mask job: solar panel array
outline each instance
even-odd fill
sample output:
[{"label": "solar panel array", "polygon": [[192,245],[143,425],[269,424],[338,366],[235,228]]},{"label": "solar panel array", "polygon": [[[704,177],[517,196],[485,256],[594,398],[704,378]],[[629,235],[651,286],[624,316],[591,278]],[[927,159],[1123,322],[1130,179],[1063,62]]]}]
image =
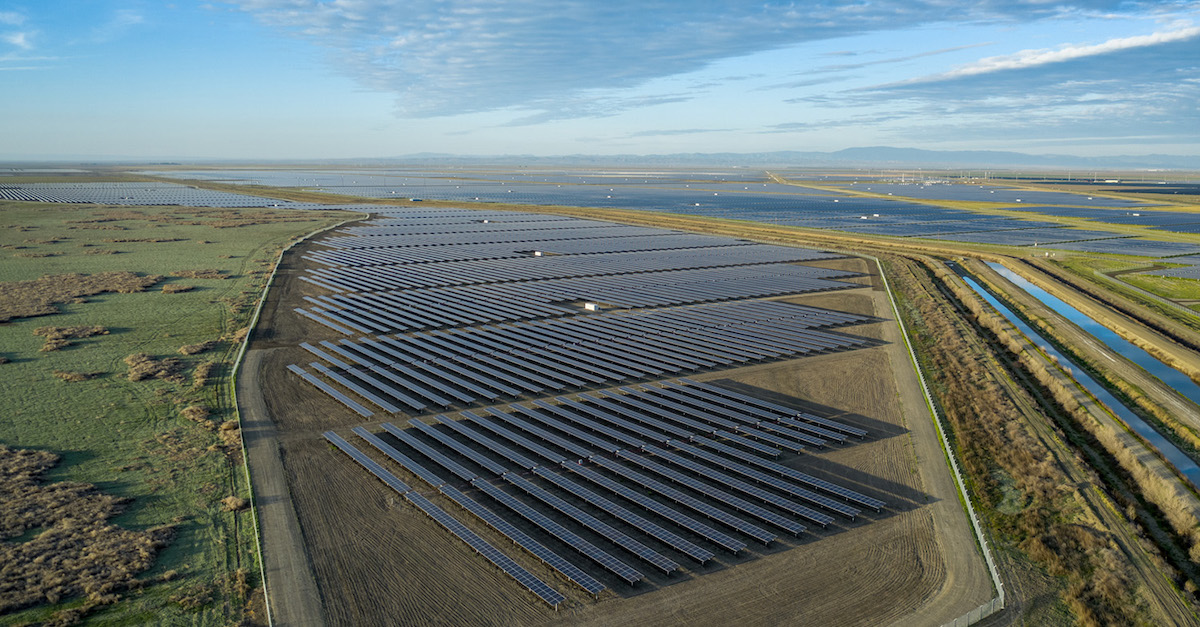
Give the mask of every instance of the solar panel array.
[{"label": "solar panel array", "polygon": [[1098,207],[1120,207],[1139,206],[1147,204],[1139,201],[1067,192],[1007,188],[1002,186],[974,184],[857,182],[844,185],[845,189],[855,189],[872,193],[933,200],[974,201],[1006,203],[1032,203],[1078,205]]},{"label": "solar panel array", "polygon": [[607,308],[637,309],[853,288],[857,285],[834,280],[852,277],[856,273],[787,264],[765,264],[761,265],[678,270],[592,277],[546,279],[520,282],[342,294],[307,298],[313,306],[302,310],[312,319],[343,333],[380,333],[464,326],[512,320],[559,317],[581,314],[581,303],[592,302]]},{"label": "solar panel array", "polygon": [[[655,577],[673,579],[676,573],[744,552],[748,544],[856,524],[862,510],[885,507],[874,497],[794,470],[788,460],[808,450],[852,445],[867,434],[853,426],[778,408],[771,410],[727,397],[716,386],[662,378],[875,345],[877,341],[842,333],[841,328],[875,321],[869,317],[763,298],[857,287],[856,273],[802,265],[806,262],[839,258],[823,252],[584,220],[499,212],[476,213],[418,207],[389,209],[373,221],[334,233],[308,253],[310,286],[328,288],[296,313],[348,336],[300,343],[307,360],[287,366],[291,374],[359,415],[420,416],[450,410],[460,414],[382,423],[382,432],[352,429],[379,457],[370,457],[329,439],[378,478],[401,469],[422,488],[392,487],[551,606],[563,603],[553,578],[589,594]],[[491,537],[510,541],[517,555],[498,555]],[[531,574],[535,564],[551,577]]]},{"label": "solar panel array", "polygon": [[336,291],[375,291],[572,277],[597,276],[681,269],[812,261],[834,256],[813,251],[758,244],[747,245],[681,249],[655,249],[633,252],[612,252],[577,255],[526,256],[513,258],[453,260],[436,263],[324,268],[311,270],[305,279]]},{"label": "solar panel array", "polygon": [[[1097,252],[1154,256],[1154,252],[1123,246],[1127,234],[1110,231],[1077,232],[1052,222],[1008,218],[908,202],[902,198],[987,202],[998,208],[1027,212],[1032,215],[1071,217],[1106,223],[1136,225],[1180,233],[1200,232],[1200,221],[1193,212],[1145,210],[1145,202],[1061,191],[1014,189],[997,185],[818,181],[824,189],[764,182],[759,172],[658,172],[581,174],[568,172],[434,171],[410,168],[397,170],[237,170],[145,173],[158,176],[308,189],[361,197],[521,203],[617,208],[691,214],[878,235],[1022,246],[1101,239],[1114,240],[1097,245]],[[148,181],[144,183],[84,183],[0,185],[0,199],[128,205],[170,205],[378,211],[379,206],[311,204],[211,191],[175,184]],[[560,219],[549,216],[519,220],[496,216],[441,215],[437,220],[449,220],[464,228],[428,232],[424,241],[465,243],[478,224],[493,238],[498,234],[486,225],[492,220],[512,222],[511,237]],[[361,261],[344,265],[372,265],[379,259],[412,263],[429,254],[434,260],[451,251],[391,251],[333,258]],[[476,248],[452,251],[463,258],[502,258],[525,253],[493,246],[486,240],[474,240]],[[564,243],[545,252],[572,254],[613,252],[621,248],[582,242]],[[381,224],[350,234],[387,242]],[[618,228],[632,235],[638,228],[651,235],[660,230],[629,226]],[[585,222],[567,218],[561,235]],[[849,195],[851,190],[896,197],[878,198]],[[624,251],[638,248],[632,240]],[[1062,234],[1044,233],[1048,230],[1064,230]]]},{"label": "solar panel array", "polygon": [[441,508],[403,483],[387,470],[335,433],[331,431],[324,434],[325,439],[344,452],[444,528],[540,598],[555,609],[566,599],[563,595],[524,568]]},{"label": "solar panel array", "polygon": [[1132,239],[1108,240],[1061,243],[1050,244],[1051,248],[1089,252],[1154,257],[1166,257],[1192,255],[1200,253],[1200,244],[1192,244],[1180,242],[1172,242],[1142,239]]},{"label": "solar panel array", "polygon": [[324,208],[311,203],[303,203],[239,194],[201,189],[179,184],[155,182],[121,183],[108,182],[104,183],[46,183],[0,184],[0,200],[12,200],[63,203],[80,203],[137,206],[184,206],[233,208],[248,207],[275,207],[301,209]]},{"label": "solar panel array", "polygon": [[[760,436],[769,424],[802,451],[811,444],[795,426],[803,426],[835,437],[816,446],[847,446],[869,435],[857,427],[771,403],[710,384],[684,379],[606,391],[601,398],[585,394],[489,409],[487,416],[464,411],[462,420],[439,414],[433,424],[412,418],[405,429],[386,422],[380,435],[358,426],[352,432],[392,462],[505,538],[585,592],[596,595],[617,581],[633,585],[646,577],[641,569],[649,566],[668,578],[682,568],[680,560],[702,565],[722,554],[733,555],[746,550],[748,541],[772,544],[780,532],[803,536],[812,524],[820,527],[853,525],[864,508],[879,512],[888,504],[864,493],[796,470],[778,452],[766,453],[721,430],[728,422],[757,426]],[[435,504],[398,480],[390,471],[331,432],[325,437],[371,472],[474,547],[485,541]],[[514,561],[492,560],[554,607],[562,597]],[[661,412],[658,401],[693,409],[687,416]]]},{"label": "solar panel array", "polygon": [[294,364],[288,368],[310,384],[314,379],[335,382],[351,392],[333,396],[354,409],[369,404],[388,412],[421,413],[439,408],[459,407],[626,382],[871,346],[874,341],[828,330],[835,327],[868,322],[866,317],[774,301],[732,301],[727,303],[616,313],[422,332],[300,345],[321,361],[310,362],[311,371]]}]

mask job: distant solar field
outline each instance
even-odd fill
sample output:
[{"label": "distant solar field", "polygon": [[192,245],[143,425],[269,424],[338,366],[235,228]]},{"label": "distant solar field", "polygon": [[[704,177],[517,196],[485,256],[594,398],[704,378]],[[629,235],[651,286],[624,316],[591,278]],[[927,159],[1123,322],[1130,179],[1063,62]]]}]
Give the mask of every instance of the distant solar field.
[{"label": "distant solar field", "polygon": [[239,208],[245,207],[316,208],[320,205],[200,189],[178,184],[151,182],[133,183],[56,183],[0,184],[0,199],[9,200],[66,203],[76,204],[81,203],[138,206],[185,206]]},{"label": "distant solar field", "polygon": [[1059,249],[1089,252],[1154,257],[1167,257],[1200,254],[1200,245],[1192,244],[1128,238],[1123,239],[1112,239],[1066,243],[1056,243],[1048,247]]},{"label": "distant solar field", "polygon": [[1065,192],[1028,190],[1006,188],[992,185],[899,183],[859,182],[844,185],[843,188],[876,193],[922,199],[1008,203],[1024,203],[1110,207],[1147,206],[1144,202]]}]

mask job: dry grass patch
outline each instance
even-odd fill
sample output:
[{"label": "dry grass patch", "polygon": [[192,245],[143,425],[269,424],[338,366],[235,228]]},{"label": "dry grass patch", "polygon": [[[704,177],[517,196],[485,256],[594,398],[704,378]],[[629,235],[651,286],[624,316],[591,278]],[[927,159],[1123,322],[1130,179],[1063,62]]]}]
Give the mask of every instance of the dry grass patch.
[{"label": "dry grass patch", "polygon": [[141,292],[163,279],[158,275],[142,276],[132,272],[105,272],[90,275],[77,274],[47,275],[35,280],[0,283],[0,323],[14,318],[31,317],[59,313],[56,304],[70,302],[82,297],[108,292],[127,293]]},{"label": "dry grass patch", "polygon": [[68,229],[77,230],[110,230],[123,231],[127,229],[124,226],[105,224],[78,224],[67,227]]},{"label": "dry grass patch", "polygon": [[196,288],[194,287],[196,286],[180,284],[164,284],[161,292],[169,294],[188,292]]},{"label": "dry grass patch", "polygon": [[77,382],[91,379],[101,375],[101,372],[92,372],[88,373],[54,370],[53,373],[55,377],[67,382]]},{"label": "dry grass patch", "polygon": [[24,253],[18,253],[14,254],[14,257],[25,258],[45,258],[50,257],[59,256],[60,253],[52,252],[28,252]]},{"label": "dry grass patch", "polygon": [[206,361],[197,365],[193,373],[193,386],[197,388],[204,387],[210,381],[218,366],[218,362],[210,361]]},{"label": "dry grass patch", "polygon": [[184,355],[195,355],[210,350],[218,345],[220,341],[214,340],[210,340],[204,342],[183,346],[179,348],[179,352]]},{"label": "dry grass patch", "polygon": [[39,478],[59,460],[50,452],[12,449],[0,445],[0,492],[5,498],[5,507],[0,508],[0,538],[16,539],[29,531],[41,529],[34,537],[24,542],[0,542],[0,614],[23,608],[87,595],[92,604],[115,600],[115,594],[135,583],[134,577],[151,566],[157,552],[168,543],[172,535],[170,528],[134,531],[107,524],[107,519],[120,512],[128,501],[101,493],[89,484],[66,482],[42,484]]},{"label": "dry grass patch", "polygon": [[172,357],[168,357],[160,359],[155,359],[144,353],[138,353],[126,357],[124,361],[129,367],[128,377],[130,381],[139,381],[151,379],[159,379],[179,383],[183,383],[183,378],[178,374],[183,365],[179,359]]},{"label": "dry grass patch", "polygon": [[218,434],[221,438],[224,445],[231,446],[237,443],[240,437],[240,427],[237,421],[224,421],[218,428]]},{"label": "dry grass patch", "polygon": [[45,338],[45,343],[39,350],[43,352],[54,351],[72,345],[71,339],[82,339],[99,335],[106,335],[110,332],[103,326],[82,326],[66,327],[44,326],[34,329],[33,334]]},{"label": "dry grass patch", "polygon": [[184,278],[201,279],[226,279],[230,277],[224,271],[217,269],[200,269],[196,270],[184,270],[172,272],[171,276]]},{"label": "dry grass patch", "polygon": [[224,511],[231,512],[239,511],[246,508],[248,504],[248,500],[235,496],[230,496],[226,497],[221,501]]},{"label": "dry grass patch", "polygon": [[181,238],[111,238],[103,240],[106,242],[111,243],[163,243],[185,241]]},{"label": "dry grass patch", "polygon": [[89,255],[107,255],[120,254],[123,252],[113,249],[103,249],[96,248],[85,251],[84,254]]},{"label": "dry grass patch", "polygon": [[196,423],[209,430],[214,430],[217,425],[209,418],[210,412],[208,408],[200,405],[193,405],[185,408],[180,412],[182,416]]}]

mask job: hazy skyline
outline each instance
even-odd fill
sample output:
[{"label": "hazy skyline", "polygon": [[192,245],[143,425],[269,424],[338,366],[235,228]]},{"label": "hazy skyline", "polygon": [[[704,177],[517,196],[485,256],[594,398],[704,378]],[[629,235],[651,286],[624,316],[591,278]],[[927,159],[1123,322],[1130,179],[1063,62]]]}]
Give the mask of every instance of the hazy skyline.
[{"label": "hazy skyline", "polygon": [[935,0],[746,5],[728,2],[545,2],[341,0],[245,0],[238,2],[16,1],[0,11],[0,159],[93,156],[300,159],[395,156],[415,153],[526,154],[823,151],[871,145],[1085,155],[1150,154],[1196,155],[1200,132],[1200,2],[992,1],[966,8]]}]

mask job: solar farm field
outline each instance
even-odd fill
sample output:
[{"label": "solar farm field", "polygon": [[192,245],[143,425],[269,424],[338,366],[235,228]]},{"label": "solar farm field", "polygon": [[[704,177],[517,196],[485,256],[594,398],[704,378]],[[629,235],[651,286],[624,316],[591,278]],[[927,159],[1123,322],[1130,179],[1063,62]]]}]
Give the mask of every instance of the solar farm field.
[{"label": "solar farm field", "polygon": [[[1048,241],[1129,238],[1128,232],[1097,230],[1105,224],[1146,226],[1170,233],[1189,233],[1197,228],[1197,215],[1165,204],[1185,199],[1159,194],[1142,199],[1113,195],[1145,190],[1098,186],[1011,184],[1004,181],[964,182],[902,180],[876,175],[783,170],[783,176],[736,169],[701,172],[668,168],[659,170],[636,168],[603,171],[533,168],[519,172],[499,168],[467,167],[454,169],[415,166],[398,168],[195,170],[143,172],[178,179],[271,187],[393,200],[437,200],[460,203],[501,203],[622,209],[694,215],[876,235],[1022,246]],[[1070,225],[1045,221],[1049,217],[1086,221]],[[1121,242],[1108,242],[1104,252],[1121,250]],[[990,214],[991,209],[1012,212],[1010,218]],[[1065,233],[1042,235],[1047,227],[1063,229]],[[1089,227],[1085,233],[1073,233],[1080,227]]]},{"label": "solar farm field", "polygon": [[[908,359],[872,265],[844,255],[579,219],[492,211],[397,208],[298,247],[286,257],[248,356],[241,398],[251,429],[271,430],[260,447],[248,433],[250,463],[263,512],[268,578],[290,576],[272,563],[271,537],[301,536],[318,597],[307,600],[285,596],[309,584],[297,568],[272,605],[287,616],[291,602],[313,604],[328,624],[363,624],[389,620],[412,624],[607,624],[750,623],[880,624],[919,615],[953,618],[991,598],[991,586],[967,528],[911,369],[892,367]],[[278,520],[267,511],[282,500]]]}]

